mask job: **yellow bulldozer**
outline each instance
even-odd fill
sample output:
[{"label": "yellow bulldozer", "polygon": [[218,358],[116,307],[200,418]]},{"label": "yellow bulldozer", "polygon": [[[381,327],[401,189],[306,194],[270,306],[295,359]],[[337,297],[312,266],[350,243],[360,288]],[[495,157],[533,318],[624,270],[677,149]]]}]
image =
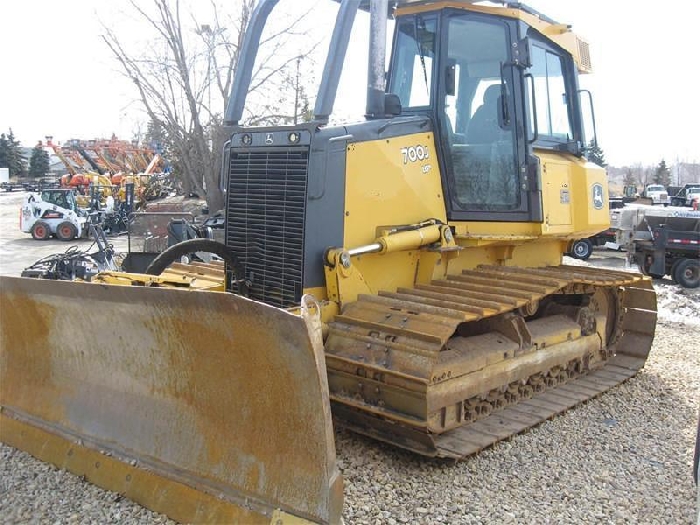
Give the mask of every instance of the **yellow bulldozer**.
[{"label": "yellow bulldozer", "polygon": [[[123,275],[109,284],[45,281],[6,277],[1,278],[0,439],[183,522],[338,523],[342,514],[343,482],[336,464],[333,423],[426,456],[461,459],[535,425],[630,378],[644,365],[656,328],[656,297],[649,279],[636,274],[561,264],[572,242],[609,227],[606,172],[586,160],[585,114],[592,114],[591,96],[579,89],[578,74],[590,71],[588,46],[565,26],[519,3],[484,4],[465,0],[341,0],[312,120],[296,126],[253,128],[240,125],[262,30],[277,0],[260,0],[248,28],[225,117],[232,130],[225,148],[222,184],[227,194],[225,240],[191,248],[219,253],[226,261],[220,292],[196,284],[197,274]],[[366,10],[371,21],[366,116],[363,122],[341,126],[329,124],[354,19]],[[393,47],[385,75],[387,16],[394,19]],[[111,312],[85,322],[85,311]]]}]

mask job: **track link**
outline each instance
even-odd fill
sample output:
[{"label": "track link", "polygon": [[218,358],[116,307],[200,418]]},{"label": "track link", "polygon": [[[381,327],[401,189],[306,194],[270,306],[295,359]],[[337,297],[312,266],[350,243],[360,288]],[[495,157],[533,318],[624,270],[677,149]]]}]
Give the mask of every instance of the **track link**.
[{"label": "track link", "polygon": [[[462,458],[538,424],[631,378],[642,368],[651,347],[656,321],[656,298],[650,281],[638,274],[568,266],[533,269],[488,266],[466,271],[463,274],[412,288],[359,297],[357,301],[347,305],[331,324],[325,350],[334,415],[339,423],[358,432],[430,456]],[[580,305],[561,306],[551,315],[537,319],[531,315],[553,298],[564,304],[568,298],[584,298]]]}]

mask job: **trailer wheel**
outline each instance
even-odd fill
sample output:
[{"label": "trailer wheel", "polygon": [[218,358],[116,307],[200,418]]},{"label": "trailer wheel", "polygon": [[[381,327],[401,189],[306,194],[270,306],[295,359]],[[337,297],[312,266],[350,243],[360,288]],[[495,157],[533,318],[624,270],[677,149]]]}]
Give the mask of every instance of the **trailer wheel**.
[{"label": "trailer wheel", "polygon": [[678,282],[676,276],[676,272],[679,265],[684,259],[679,258],[674,261],[671,267],[669,274],[671,278],[674,283],[678,284]]},{"label": "trailer wheel", "polygon": [[587,260],[591,255],[593,250],[593,246],[592,242],[588,239],[579,239],[573,243],[571,250],[571,257],[582,260]]},{"label": "trailer wheel", "polygon": [[70,241],[77,237],[77,229],[74,224],[67,221],[63,221],[56,228],[56,236],[59,240],[66,241]]},{"label": "trailer wheel", "polygon": [[32,226],[31,231],[32,237],[36,240],[47,240],[50,236],[50,229],[47,223],[42,221],[38,221]]},{"label": "trailer wheel", "polygon": [[686,288],[698,288],[700,285],[700,262],[695,259],[682,259],[676,268],[674,276],[676,281],[682,286]]}]

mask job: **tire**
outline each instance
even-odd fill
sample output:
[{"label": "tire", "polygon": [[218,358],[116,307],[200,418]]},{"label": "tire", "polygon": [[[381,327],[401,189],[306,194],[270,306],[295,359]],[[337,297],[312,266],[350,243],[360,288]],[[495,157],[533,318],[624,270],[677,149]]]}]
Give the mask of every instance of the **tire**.
[{"label": "tire", "polygon": [[32,237],[36,240],[45,240],[49,239],[50,235],[51,235],[50,228],[48,224],[42,221],[36,221],[32,227],[31,230]]},{"label": "tire", "polygon": [[643,258],[641,262],[638,261],[638,267],[641,273],[645,275],[649,276],[653,279],[662,279],[665,275],[653,274],[655,273],[650,273],[651,261],[648,260],[647,255],[643,254]]},{"label": "tire", "polygon": [[685,288],[696,288],[700,287],[700,261],[696,259],[683,259],[677,266],[675,274],[675,279],[678,283],[680,285]]},{"label": "tire", "polygon": [[679,265],[683,260],[684,259],[676,259],[673,263],[671,267],[669,275],[670,275],[673,282],[677,284],[678,284],[678,282],[676,276],[676,272]]},{"label": "tire", "polygon": [[74,224],[67,221],[63,221],[56,228],[56,232],[55,234],[58,239],[65,242],[70,241],[77,237],[77,229]]},{"label": "tire", "polygon": [[[243,273],[237,258],[231,249],[220,242],[209,239],[198,238],[186,240],[170,247],[158,255],[148,266],[145,273],[151,275],[160,275],[168,266],[182,257],[197,252],[203,252],[212,253],[220,257],[225,261],[227,269],[232,271],[236,280],[240,280]],[[244,296],[247,292],[246,283],[238,282],[238,292]]]},{"label": "tire", "polygon": [[579,239],[573,243],[571,250],[571,256],[576,259],[583,260],[587,260],[591,255],[593,250],[593,246],[592,242],[588,239]]}]

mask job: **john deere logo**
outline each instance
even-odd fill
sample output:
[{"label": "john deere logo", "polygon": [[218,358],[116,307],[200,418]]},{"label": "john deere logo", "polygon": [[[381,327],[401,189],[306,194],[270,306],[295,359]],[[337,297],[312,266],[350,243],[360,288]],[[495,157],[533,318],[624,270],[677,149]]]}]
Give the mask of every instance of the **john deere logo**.
[{"label": "john deere logo", "polygon": [[592,187],[592,193],[593,205],[596,210],[601,210],[604,205],[603,190],[603,186],[599,183],[595,183]]}]

